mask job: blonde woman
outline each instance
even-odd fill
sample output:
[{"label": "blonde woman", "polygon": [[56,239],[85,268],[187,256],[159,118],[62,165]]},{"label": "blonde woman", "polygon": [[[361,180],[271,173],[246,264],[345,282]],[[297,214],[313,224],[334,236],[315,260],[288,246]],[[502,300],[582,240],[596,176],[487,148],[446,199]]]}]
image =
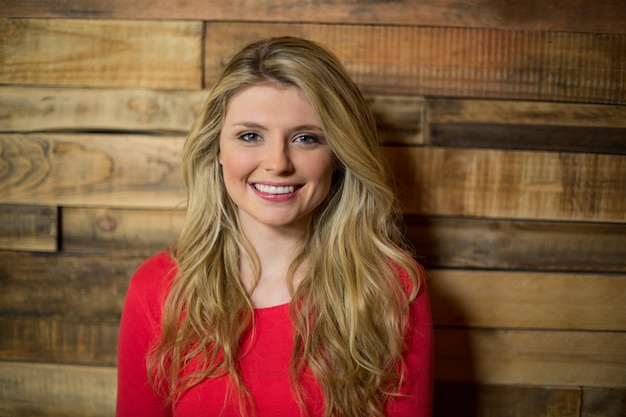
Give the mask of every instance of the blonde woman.
[{"label": "blonde woman", "polygon": [[174,247],[145,261],[130,282],[121,322],[118,358],[117,416],[258,416],[343,416],[429,416],[432,408],[432,325],[423,272],[406,250],[397,225],[397,205],[380,152],[376,123],[360,91],[335,56],[314,42],[289,37],[264,40],[251,44],[234,56],[214,86],[203,110],[191,130],[183,149],[184,177],[189,191],[185,225]]}]

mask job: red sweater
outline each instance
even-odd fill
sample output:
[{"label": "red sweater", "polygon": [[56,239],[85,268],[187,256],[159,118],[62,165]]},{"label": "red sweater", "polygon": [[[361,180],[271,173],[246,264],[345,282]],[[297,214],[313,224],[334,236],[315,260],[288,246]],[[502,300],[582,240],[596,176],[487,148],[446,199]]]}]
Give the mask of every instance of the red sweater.
[{"label": "red sweater", "polygon": [[[120,328],[118,352],[118,378],[117,417],[184,417],[215,416],[234,417],[240,415],[237,400],[226,394],[228,377],[207,379],[187,391],[172,405],[166,405],[162,399],[153,392],[148,382],[145,357],[150,346],[159,338],[160,330],[162,301],[165,297],[165,292],[176,271],[176,265],[165,251],[146,260],[134,274],[127,293]],[[248,353],[240,359],[241,370],[245,383],[253,398],[257,417],[301,416],[300,410],[293,397],[289,381],[290,356],[293,344],[293,326],[288,314],[289,304],[255,310],[254,340],[247,339],[242,346],[252,346]],[[387,406],[387,415],[395,417],[430,417],[432,410],[432,322],[426,285],[411,307],[411,327],[407,336],[408,347],[405,357],[405,378],[401,390],[404,395],[392,399]],[[323,417],[324,404],[321,389],[310,373],[303,383],[307,396],[306,404],[312,417]]]}]

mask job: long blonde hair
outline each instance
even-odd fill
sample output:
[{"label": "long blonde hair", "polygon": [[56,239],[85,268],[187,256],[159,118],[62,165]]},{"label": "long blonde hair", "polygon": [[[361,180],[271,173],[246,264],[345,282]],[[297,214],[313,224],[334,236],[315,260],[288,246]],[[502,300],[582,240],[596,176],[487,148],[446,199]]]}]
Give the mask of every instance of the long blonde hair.
[{"label": "long blonde hair", "polygon": [[[315,108],[336,161],[330,193],[314,212],[304,248],[290,266],[290,278],[305,259],[308,273],[293,292],[290,313],[294,326],[294,344],[290,375],[295,396],[302,409],[305,395],[299,378],[309,368],[324,391],[326,416],[382,416],[387,399],[396,393],[402,380],[404,335],[408,320],[408,308],[418,291],[421,271],[408,253],[398,225],[398,204],[389,184],[390,179],[381,154],[376,122],[366,101],[337,58],[318,44],[298,38],[284,37],[264,40],[249,45],[232,58],[213,87],[201,114],[192,127],[183,149],[184,178],[188,188],[187,214],[184,226],[172,254],[178,265],[178,272],[164,306],[161,339],[150,356],[148,364],[154,383],[172,401],[183,391],[207,378],[229,375],[243,414],[252,414],[253,401],[242,379],[238,361],[243,335],[253,327],[253,306],[239,276],[239,261],[243,256],[252,266],[257,279],[260,273],[256,254],[239,228],[236,208],[225,190],[218,158],[220,133],[229,99],[237,92],[249,86],[270,82],[301,89]],[[180,374],[193,361],[198,361],[194,372],[184,379]],[[408,272],[409,282],[398,280],[398,267]]]}]

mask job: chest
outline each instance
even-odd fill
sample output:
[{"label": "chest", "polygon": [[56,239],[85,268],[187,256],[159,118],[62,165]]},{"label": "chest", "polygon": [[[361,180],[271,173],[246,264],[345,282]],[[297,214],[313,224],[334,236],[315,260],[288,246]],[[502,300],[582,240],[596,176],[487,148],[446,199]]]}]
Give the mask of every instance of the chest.
[{"label": "chest", "polygon": [[[290,364],[293,345],[293,326],[288,316],[286,305],[270,308],[255,311],[255,326],[244,341],[239,360],[243,380],[252,398],[256,417],[296,416],[300,415],[300,409],[294,396],[290,376]],[[236,390],[229,376],[207,379],[187,391],[174,405],[173,417],[223,416],[228,417],[240,416],[239,403]],[[301,381],[307,398],[306,405],[312,417],[321,416],[323,408],[323,398],[319,386],[309,374],[305,381]]]}]

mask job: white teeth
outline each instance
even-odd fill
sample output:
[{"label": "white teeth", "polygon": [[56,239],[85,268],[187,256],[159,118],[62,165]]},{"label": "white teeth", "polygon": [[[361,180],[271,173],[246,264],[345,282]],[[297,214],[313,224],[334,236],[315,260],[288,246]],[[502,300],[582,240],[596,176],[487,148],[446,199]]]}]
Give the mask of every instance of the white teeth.
[{"label": "white teeth", "polygon": [[284,194],[291,193],[295,191],[295,186],[274,186],[262,184],[254,184],[254,187],[259,191],[264,193],[273,194]]}]

